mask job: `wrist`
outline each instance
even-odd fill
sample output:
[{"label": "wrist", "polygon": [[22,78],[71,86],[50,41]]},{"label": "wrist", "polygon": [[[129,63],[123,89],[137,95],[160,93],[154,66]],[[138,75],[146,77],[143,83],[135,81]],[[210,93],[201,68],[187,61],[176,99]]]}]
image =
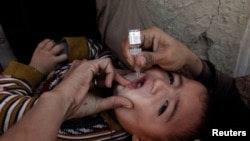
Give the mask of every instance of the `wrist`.
[{"label": "wrist", "polygon": [[53,110],[57,113],[58,117],[58,118],[62,118],[62,121],[68,120],[67,119],[68,114],[67,116],[67,114],[69,110],[71,103],[69,99],[63,97],[63,95],[59,95],[61,94],[56,92],[51,91],[50,92],[46,92],[41,95],[39,99],[40,104],[41,103],[50,109],[55,109]]},{"label": "wrist", "polygon": [[45,74],[38,66],[33,64],[34,63],[30,63],[29,66],[33,68],[35,70],[42,74],[44,77]]},{"label": "wrist", "polygon": [[199,76],[199,75],[202,71],[203,66],[202,62],[200,58],[194,54],[188,59],[186,60],[188,61],[184,67],[184,71],[185,70],[190,73],[192,77],[196,77]]}]

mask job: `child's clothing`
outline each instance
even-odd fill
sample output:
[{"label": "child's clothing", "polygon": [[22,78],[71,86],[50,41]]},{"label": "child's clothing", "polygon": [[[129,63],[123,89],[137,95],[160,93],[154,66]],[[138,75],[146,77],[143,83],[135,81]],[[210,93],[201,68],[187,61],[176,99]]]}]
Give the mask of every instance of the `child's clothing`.
[{"label": "child's clothing", "polygon": [[[120,66],[120,67],[124,68],[125,66],[119,61],[115,59],[109,50],[94,40],[83,37],[67,37],[62,39],[66,44],[69,57],[68,61],[69,63],[65,62],[66,64],[52,72],[44,79],[40,73],[33,68],[29,66],[15,62],[11,62],[8,68],[3,72],[13,77],[11,78],[0,79],[0,87],[3,87],[3,91],[1,91],[0,98],[1,102],[0,107],[1,110],[0,115],[0,129],[1,133],[5,133],[7,129],[18,121],[39,99],[39,95],[46,91],[53,89],[62,79],[65,73],[67,72],[71,65],[70,62],[71,62],[75,59],[87,59],[108,58],[112,59],[116,67]],[[74,119],[64,122],[61,127],[58,133],[58,140],[101,140],[124,140],[130,136],[127,132],[125,132],[119,124],[113,117],[113,113],[111,111],[107,111],[99,114],[94,115],[82,118],[83,119]],[[105,95],[103,90],[94,89],[89,93],[98,94],[102,91],[101,95]]]}]

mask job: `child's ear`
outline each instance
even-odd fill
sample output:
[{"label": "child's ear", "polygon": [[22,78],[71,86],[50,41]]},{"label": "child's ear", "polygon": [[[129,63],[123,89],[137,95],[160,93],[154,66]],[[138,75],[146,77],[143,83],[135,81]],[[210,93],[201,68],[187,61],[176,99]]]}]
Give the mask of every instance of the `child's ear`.
[{"label": "child's ear", "polygon": [[141,138],[136,135],[133,134],[132,139],[132,141],[142,141]]}]

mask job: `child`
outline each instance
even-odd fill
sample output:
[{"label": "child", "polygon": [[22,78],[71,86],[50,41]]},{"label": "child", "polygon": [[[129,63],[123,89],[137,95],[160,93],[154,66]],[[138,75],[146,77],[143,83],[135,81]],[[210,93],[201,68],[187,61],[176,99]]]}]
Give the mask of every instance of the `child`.
[{"label": "child", "polygon": [[[0,99],[2,100],[1,113],[1,133],[3,133],[14,124],[36,103],[39,98],[39,95],[44,92],[50,90],[59,83],[71,65],[70,62],[76,59],[91,59],[111,57],[112,56],[109,51],[96,41],[92,39],[88,39],[84,37],[64,37],[58,45],[52,40],[46,39],[40,43],[38,45],[32,57],[30,64],[28,65],[21,64],[17,62],[11,62],[8,67],[3,73],[12,77],[0,79],[1,86],[3,90],[0,95]],[[109,112],[105,112],[98,114],[81,119],[72,119],[63,123],[58,134],[58,140],[71,140],[75,139],[88,140],[94,140],[103,138],[119,140],[123,140],[129,137],[129,136],[113,118]],[[97,89],[90,91],[94,93],[100,93]],[[122,64],[121,62],[117,62],[117,64]]]}]

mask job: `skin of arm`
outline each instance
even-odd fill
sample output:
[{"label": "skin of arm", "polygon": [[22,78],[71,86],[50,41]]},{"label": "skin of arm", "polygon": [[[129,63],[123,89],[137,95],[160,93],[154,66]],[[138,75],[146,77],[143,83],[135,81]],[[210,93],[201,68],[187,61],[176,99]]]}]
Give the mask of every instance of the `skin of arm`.
[{"label": "skin of arm", "polygon": [[[122,97],[116,96],[109,97],[103,99],[95,97],[89,95],[88,92],[90,85],[93,76],[100,71],[105,72],[106,75],[105,80],[105,87],[111,87],[113,79],[114,80],[123,85],[128,84],[128,80],[124,79],[113,67],[110,59],[96,59],[98,60],[86,61],[74,61],[70,69],[65,76],[62,82],[49,92],[44,93],[40,98],[35,106],[29,111],[25,114],[23,118],[9,129],[0,139],[0,140],[9,141],[17,140],[24,141],[31,141],[38,140],[45,141],[43,140],[50,141],[55,140],[59,129],[62,122],[69,119],[82,117],[97,113],[108,109],[120,107],[124,106],[128,108],[132,107],[132,103],[127,99]],[[81,72],[85,71],[85,73]]]},{"label": "skin of arm", "polygon": [[[7,141],[19,140],[22,141],[35,141],[33,140],[42,141],[55,141],[60,126],[65,117],[64,116],[67,111],[67,106],[69,105],[69,101],[68,100],[64,100],[58,95],[49,92],[44,94],[43,94],[40,98],[38,102],[24,117],[11,128],[6,132],[0,140]],[[41,130],[38,129],[40,128]]]},{"label": "skin of arm", "polygon": [[54,70],[59,63],[64,61],[67,60],[67,55],[62,53],[64,48],[62,45],[58,44],[56,44],[53,40],[49,39],[45,39],[39,43],[34,52],[29,65],[30,66],[34,68],[43,74],[44,76]]},{"label": "skin of arm", "polygon": [[[26,65],[15,61],[11,62],[1,76],[0,93],[1,107],[0,111],[1,119],[0,117],[1,128],[0,132],[3,133],[5,132],[21,118],[22,118],[24,114],[32,108],[36,103],[39,97],[34,95],[33,91],[36,87],[41,81],[43,77],[53,70],[54,70],[57,65],[61,62],[68,58],[66,54],[60,54],[63,50],[63,46],[56,44],[53,40],[49,39],[45,39],[39,43],[36,48],[34,52],[29,65]],[[12,115],[9,117],[5,115]]]},{"label": "skin of arm", "polygon": [[31,109],[36,102],[39,96],[34,96],[34,91],[37,85],[41,82],[42,78],[55,68],[60,62],[65,60],[68,57],[64,54],[58,55],[63,49],[60,45],[57,46],[54,41],[49,39],[45,39],[39,43],[34,52],[29,65],[27,65],[14,61],[10,62],[7,68],[6,68],[2,74],[9,77],[2,77],[0,80],[1,84],[0,85],[1,90],[0,91],[0,98],[1,102],[0,111],[1,118],[0,119],[0,132],[3,133],[5,132],[22,117],[27,111]]},{"label": "skin of arm", "polygon": [[38,98],[37,96],[30,96],[32,92],[32,90],[30,86],[22,80],[8,76],[9,77],[4,77],[0,79],[0,102],[1,100],[0,107],[0,132],[3,133],[5,132],[23,116],[27,111],[31,109],[36,102]]},{"label": "skin of arm", "polygon": [[[190,50],[189,49],[189,48],[179,41],[175,39],[157,27],[154,26],[147,29],[141,31],[142,44],[141,46],[143,50],[142,53],[138,54],[135,58],[130,54],[129,50],[130,46],[129,45],[128,38],[122,43],[121,47],[124,55],[128,63],[132,66],[137,66],[141,68],[146,69],[151,67],[154,65],[158,65],[162,68],[169,71],[185,71],[191,74],[191,76],[196,77],[199,75],[202,70],[203,65],[199,57]],[[150,50],[152,51],[147,51]]]},{"label": "skin of arm", "polygon": [[[62,46],[57,44],[51,39],[46,39],[39,43],[32,57],[30,64],[26,65],[18,62],[11,62],[8,67],[4,72],[4,74],[8,74],[8,78],[5,77],[6,75],[1,74],[2,78],[6,78],[0,80],[1,84],[0,87],[4,92],[0,94],[0,100],[2,101],[1,105],[0,114],[2,118],[0,118],[1,128],[0,132],[3,133],[5,132],[21,118],[22,118],[24,114],[32,108],[40,97],[36,96],[34,97],[33,91],[36,87],[41,81],[43,77],[47,72],[56,67],[60,61],[64,60],[65,55],[54,56],[57,54],[62,52]],[[65,37],[64,39],[68,44],[69,51],[67,54],[71,57],[68,57],[72,59],[79,56],[79,59],[88,58],[88,48],[87,39],[84,37]],[[97,98],[92,96],[93,97],[89,96],[85,99],[93,100],[97,100]],[[9,118],[6,118],[8,113],[11,113]],[[37,70],[36,66],[40,66],[40,70]],[[97,49],[96,47],[103,47],[101,46],[95,46],[95,52]],[[49,62],[44,59],[48,59],[53,61]],[[102,48],[100,48],[98,52],[101,52]],[[41,70],[47,70],[46,72]],[[16,110],[20,108],[22,110]]]},{"label": "skin of arm", "polygon": [[[123,53],[125,57],[131,66],[137,66],[146,69],[154,65],[158,65],[162,68],[168,71],[182,71],[187,72],[194,78],[205,86],[209,92],[211,100],[211,107],[210,111],[212,111],[210,117],[213,124],[209,123],[212,128],[215,129],[219,127],[223,127],[225,129],[235,129],[239,128],[243,130],[249,129],[249,109],[246,108],[249,107],[249,91],[247,91],[249,87],[248,83],[250,82],[248,77],[238,78],[235,79],[220,72],[216,70],[215,66],[211,62],[204,60],[202,60],[186,46],[182,43],[156,27],[152,27],[141,31],[142,47],[144,51],[133,58],[129,52],[129,48],[128,39],[124,41],[122,45]],[[236,84],[237,90],[235,87]]]},{"label": "skin of arm", "polygon": [[[16,78],[21,78],[19,79],[14,80],[19,82],[26,83],[21,80],[26,80],[31,85],[33,90],[36,85],[40,82],[44,74],[55,67],[55,65],[64,60],[65,55],[63,55],[58,57],[54,56],[62,51],[62,47],[56,44],[53,40],[46,39],[39,43],[37,48],[33,55],[33,56],[29,65],[30,66],[16,62],[12,62],[8,69],[4,72]],[[32,96],[32,92],[30,88],[24,88],[29,86],[27,85],[18,85],[22,83],[16,83],[15,90],[17,91],[21,89],[25,89],[25,93],[14,98],[10,101],[13,101],[12,105],[18,101],[14,109],[25,109],[22,115],[19,119],[31,109],[34,104],[38,101],[38,97],[27,97],[27,95]],[[69,43],[70,43],[68,47],[73,49],[69,49],[72,59],[75,55],[81,58],[85,56],[87,59],[87,54],[80,54],[80,56],[73,53],[79,53],[73,50],[77,50],[77,48],[81,48],[88,49],[87,43],[87,39],[84,37],[75,38],[71,38],[65,37],[64,39]],[[1,128],[5,130],[1,132],[6,132],[6,130],[17,122],[17,120],[12,121],[14,120],[8,121],[16,118],[11,118],[7,119],[5,118],[1,118],[2,122],[2,125],[6,125]],[[12,97],[12,95],[16,95],[12,89],[5,87],[6,91],[7,90],[5,94],[1,94],[0,99],[6,99],[6,97]],[[2,109],[7,109],[2,111],[0,114],[4,117],[10,110],[8,102],[2,102],[7,104],[1,105]],[[59,61],[58,63],[52,62],[47,66],[46,65],[44,58],[48,59],[49,58],[55,61]],[[11,110],[11,117],[16,117],[21,115],[20,112],[13,112],[17,110]],[[84,99],[89,100],[93,100],[98,101],[98,97],[88,96]],[[117,105],[122,105],[124,102],[118,98],[114,98],[110,98],[110,104],[114,99],[118,99],[122,103]],[[36,67],[41,61],[43,62],[40,67],[41,67],[38,71]],[[7,82],[13,83],[14,78]],[[88,52],[87,50],[83,50],[80,52]],[[81,42],[82,47],[79,43],[79,42]],[[86,114],[89,111],[85,111]],[[46,67],[42,67],[42,66],[46,66]],[[19,68],[18,70],[17,72],[17,68]],[[12,87],[14,89],[13,84]],[[44,71],[41,70],[48,70]],[[39,99],[40,102],[40,96]],[[77,47],[76,45],[77,42]]]},{"label": "skin of arm", "polygon": [[63,46],[61,45],[57,45],[53,40],[49,39],[45,39],[39,43],[36,48],[36,49],[33,54],[30,62],[29,65],[27,65],[14,61],[12,61],[4,71],[3,74],[11,76],[11,77],[24,80],[31,86],[32,90],[36,88],[37,85],[41,82],[42,78],[55,69],[57,65],[61,62],[65,61],[67,59],[67,55],[65,54],[60,54],[63,50]]}]

